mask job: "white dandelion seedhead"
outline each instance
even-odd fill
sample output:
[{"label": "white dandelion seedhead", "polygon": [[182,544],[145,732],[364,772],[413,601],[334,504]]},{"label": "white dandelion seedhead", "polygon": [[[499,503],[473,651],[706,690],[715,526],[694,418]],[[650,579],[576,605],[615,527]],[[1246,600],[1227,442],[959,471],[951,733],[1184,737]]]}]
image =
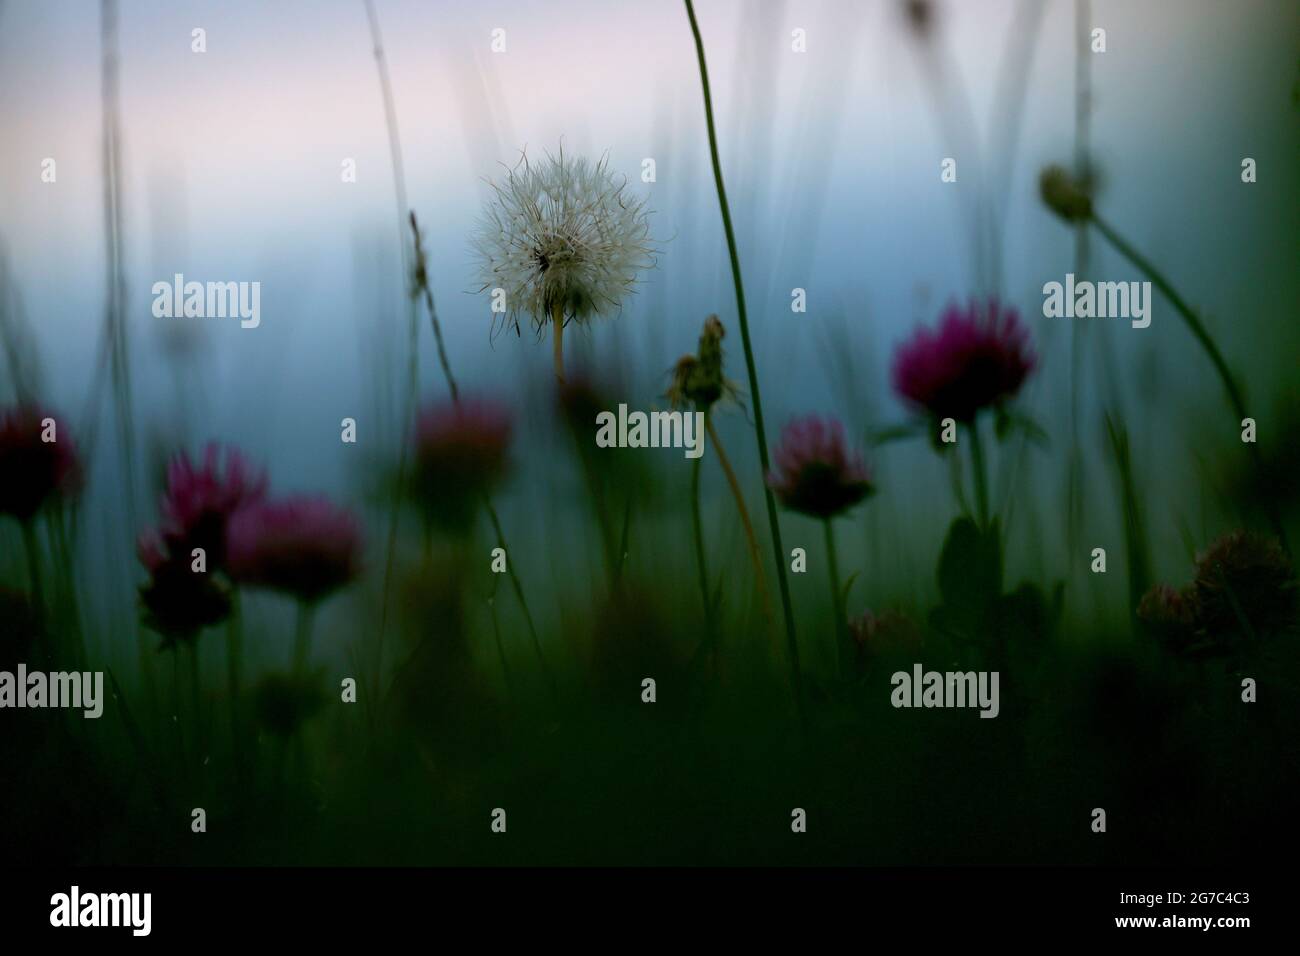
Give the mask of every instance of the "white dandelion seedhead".
[{"label": "white dandelion seedhead", "polygon": [[539,331],[559,312],[562,320],[584,322],[594,316],[615,313],[634,286],[639,272],[654,265],[654,247],[650,236],[645,201],[626,194],[626,180],[609,172],[607,155],[594,164],[583,158],[566,157],[562,149],[557,157],[548,154],[541,163],[530,163],[525,154],[502,183],[491,183],[494,195],[477,227],[473,245],[479,261],[480,292],[492,289],[505,290],[504,323],[518,331],[520,313],[527,315]]}]

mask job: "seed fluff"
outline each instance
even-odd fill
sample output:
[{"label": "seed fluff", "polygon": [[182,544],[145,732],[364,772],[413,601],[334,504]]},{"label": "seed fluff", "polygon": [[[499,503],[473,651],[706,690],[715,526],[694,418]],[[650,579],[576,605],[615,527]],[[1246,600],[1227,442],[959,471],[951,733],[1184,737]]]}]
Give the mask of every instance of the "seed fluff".
[{"label": "seed fluff", "polygon": [[530,318],[538,334],[552,321],[584,323],[593,317],[616,313],[633,289],[639,272],[656,264],[644,200],[626,194],[627,180],[608,171],[608,153],[596,162],[565,156],[562,147],[557,157],[547,154],[544,161],[532,164],[524,154],[502,183],[490,182],[494,194],[478,224],[473,243],[479,266],[480,291],[502,289],[505,297],[502,326],[519,332],[521,314]]}]

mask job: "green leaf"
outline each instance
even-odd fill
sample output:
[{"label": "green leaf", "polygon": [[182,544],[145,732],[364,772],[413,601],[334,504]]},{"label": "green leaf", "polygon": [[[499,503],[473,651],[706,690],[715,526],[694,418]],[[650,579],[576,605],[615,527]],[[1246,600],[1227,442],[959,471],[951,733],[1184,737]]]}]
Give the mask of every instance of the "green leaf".
[{"label": "green leaf", "polygon": [[842,587],[842,603],[846,608],[848,596],[856,579],[861,573],[855,570],[844,583]]},{"label": "green leaf", "polygon": [[945,619],[973,629],[981,626],[988,611],[1002,592],[1002,561],[998,523],[996,518],[988,529],[981,530],[971,518],[962,517],[955,520],[949,529],[938,564],[937,578],[944,608]]},{"label": "green leaf", "polygon": [[1015,431],[1022,431],[1030,441],[1041,447],[1046,447],[1051,443],[1048,433],[1036,420],[1025,414],[1000,407],[995,410],[995,434],[998,441],[1003,442]]}]

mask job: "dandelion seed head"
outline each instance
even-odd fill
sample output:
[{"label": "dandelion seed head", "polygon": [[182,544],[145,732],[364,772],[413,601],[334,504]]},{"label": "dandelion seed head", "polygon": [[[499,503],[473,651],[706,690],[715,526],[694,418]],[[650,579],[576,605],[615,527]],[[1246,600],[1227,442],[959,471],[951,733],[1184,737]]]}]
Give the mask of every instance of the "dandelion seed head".
[{"label": "dandelion seed head", "polygon": [[565,321],[585,322],[595,316],[615,314],[635,285],[639,272],[655,264],[645,201],[627,194],[626,179],[609,172],[607,156],[594,163],[584,158],[567,157],[561,150],[558,156],[547,155],[543,161],[532,164],[525,155],[501,183],[491,183],[494,194],[476,228],[473,245],[478,260],[480,291],[501,288],[505,293],[504,327],[519,329],[521,315],[529,317],[539,332],[558,308]]}]

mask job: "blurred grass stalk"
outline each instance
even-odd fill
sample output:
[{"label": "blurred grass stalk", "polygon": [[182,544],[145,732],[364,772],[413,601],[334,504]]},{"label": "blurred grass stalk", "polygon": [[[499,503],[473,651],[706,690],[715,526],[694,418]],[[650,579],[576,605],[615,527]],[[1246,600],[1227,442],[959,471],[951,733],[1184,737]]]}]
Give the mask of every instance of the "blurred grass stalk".
[{"label": "blurred grass stalk", "polygon": [[[123,267],[122,188],[119,89],[118,11],[116,0],[101,0],[101,54],[102,154],[104,220],[106,248],[106,307],[100,370],[106,356],[109,363],[120,453],[123,457],[125,512],[129,538],[138,532],[135,486],[135,433],[125,307],[125,279]],[[137,624],[137,642],[140,665],[148,699],[156,707],[154,668],[146,634]],[[101,376],[97,376],[91,398],[92,419],[87,431],[86,455],[91,455],[97,428]]]},{"label": "blurred grass stalk", "polygon": [[[1159,270],[1127,241],[1102,217],[1093,210],[1090,220],[1097,230],[1171,302],[1198,343],[1208,356],[1220,380],[1238,422],[1248,417],[1241,388],[1213,337],[1195,312]],[[1265,506],[1274,532],[1285,551],[1290,552],[1283,523],[1274,501],[1270,499]],[[1257,470],[1263,470],[1262,456],[1256,443],[1248,442],[1247,446]]]},{"label": "blurred grass stalk", "polygon": [[762,410],[761,398],[745,304],[743,285],[735,237],[720,163],[716,131],[704,48],[692,0],[684,0],[697,54],[712,166],[729,255],[749,384],[754,406],[755,427],[766,503],[774,549],[787,638],[787,646],[793,689],[800,720],[806,727],[806,715],[798,648],[783,547],[773,493],[766,480],[770,467]]},{"label": "blurred grass stalk", "polygon": [[388,618],[392,573],[395,556],[398,521],[406,481],[407,449],[418,396],[418,330],[416,292],[405,288],[411,277],[407,252],[405,229],[408,207],[401,147],[395,106],[377,14],[373,0],[363,0],[368,22],[384,108],[394,181],[401,277],[408,314],[407,391],[399,434],[398,473],[390,508],[381,599],[380,627],[376,644],[374,699],[381,699],[384,647]]},{"label": "blurred grass stalk", "polygon": [[[453,403],[460,404],[460,391],[452,371],[431,287],[426,255],[415,210],[409,210],[409,221],[413,237],[414,267],[413,278],[415,295],[421,295],[429,315],[440,364]],[[539,665],[547,681],[554,701],[558,701],[558,690],[542,649],[538,633],[513,561],[507,556],[506,567],[515,596],[521,607]],[[498,546],[506,555],[510,554],[501,523],[490,494],[484,494],[484,505],[490,519]],[[494,603],[492,609],[494,628],[498,625]],[[502,651],[502,665],[505,670],[505,659]],[[497,637],[499,651],[500,638],[498,630]]]}]

